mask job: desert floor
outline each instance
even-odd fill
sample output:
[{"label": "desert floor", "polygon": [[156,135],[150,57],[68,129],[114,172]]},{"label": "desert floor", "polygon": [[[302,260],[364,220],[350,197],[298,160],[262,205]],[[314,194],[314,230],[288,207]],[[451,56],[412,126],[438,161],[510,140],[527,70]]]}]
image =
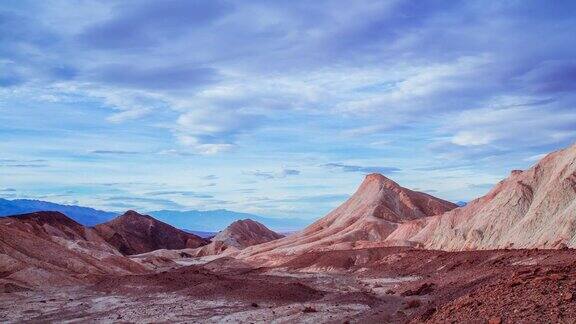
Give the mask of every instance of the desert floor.
[{"label": "desert floor", "polygon": [[0,321],[5,322],[163,322],[240,323],[273,322],[281,323],[408,322],[558,322],[573,323],[576,319],[576,250],[507,250],[460,252],[453,253],[395,248],[373,248],[369,249],[310,253],[292,260],[277,268],[250,268],[230,259],[217,260],[215,264],[193,265],[172,269],[159,270],[151,274],[92,278],[89,283],[79,286],[49,287],[19,291],[17,286],[5,286],[5,292],[0,294]]}]

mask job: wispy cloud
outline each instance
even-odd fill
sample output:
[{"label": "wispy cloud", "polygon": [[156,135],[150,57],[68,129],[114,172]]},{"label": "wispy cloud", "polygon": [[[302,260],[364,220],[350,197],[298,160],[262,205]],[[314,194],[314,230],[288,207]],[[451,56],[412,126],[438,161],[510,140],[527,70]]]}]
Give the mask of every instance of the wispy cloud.
[{"label": "wispy cloud", "polygon": [[142,152],[131,151],[119,150],[93,150],[91,151],[88,152],[92,154],[113,155],[133,155],[142,154]]},{"label": "wispy cloud", "polygon": [[193,191],[153,191],[155,192],[150,192],[146,193],[146,195],[151,196],[180,196],[196,198],[207,199],[214,198],[214,196],[209,194],[195,192]]},{"label": "wispy cloud", "polygon": [[[466,184],[490,182],[508,174],[508,169],[529,167],[539,154],[564,147],[576,141],[574,33],[576,5],[567,0],[560,5],[547,1],[510,1],[496,5],[478,1],[432,1],[418,6],[409,1],[358,0],[353,2],[325,1],[190,1],[186,0],[113,2],[88,0],[79,2],[49,0],[3,2],[0,7],[3,32],[0,89],[0,148],[5,159],[0,161],[0,177],[22,192],[59,191],[63,183],[142,183],[106,187],[122,196],[165,190],[210,188],[210,195],[244,209],[267,213],[319,213],[331,205],[292,208],[287,201],[256,207],[243,203],[246,195],[294,197],[304,195],[330,194],[335,186],[352,192],[361,173],[394,174],[396,180],[411,186],[438,189],[438,194],[468,200],[481,193],[481,188],[468,188]],[[103,203],[93,188],[76,193],[89,203]],[[173,195],[175,202],[184,205],[200,199],[191,196]],[[252,194],[235,191],[252,183]],[[130,204],[153,207],[153,202],[138,201]],[[201,178],[207,174],[218,175],[218,186],[214,178]],[[429,183],[443,176],[452,180]]]},{"label": "wispy cloud", "polygon": [[294,169],[283,168],[282,170],[274,172],[256,170],[254,171],[244,171],[243,173],[247,175],[251,175],[260,178],[266,179],[270,179],[285,178],[291,176],[295,176],[300,175],[301,171]]},{"label": "wispy cloud", "polygon": [[468,188],[475,189],[485,190],[494,187],[495,184],[493,183],[478,183],[476,184],[470,184],[469,183]]},{"label": "wispy cloud", "polygon": [[42,168],[50,166],[47,164],[30,164],[18,163],[16,164],[5,164],[1,165],[4,167],[15,168]]},{"label": "wispy cloud", "polygon": [[48,167],[49,165],[45,159],[0,159],[0,166],[4,167],[13,168],[41,168]]},{"label": "wispy cloud", "polygon": [[292,203],[311,203],[342,202],[346,200],[350,196],[347,194],[324,194],[320,195],[301,196],[284,198],[273,200],[277,202]]},{"label": "wispy cloud", "polygon": [[103,199],[107,202],[115,203],[117,207],[119,203],[131,205],[133,204],[139,206],[148,206],[148,210],[150,207],[155,208],[161,208],[182,209],[186,207],[176,202],[169,199],[155,198],[138,197],[128,196],[115,196]]},{"label": "wispy cloud", "polygon": [[352,165],[340,163],[328,163],[323,165],[325,167],[331,169],[338,169],[344,172],[351,172],[370,173],[374,173],[389,174],[396,173],[402,171],[400,168],[393,167],[379,166],[364,166]]}]

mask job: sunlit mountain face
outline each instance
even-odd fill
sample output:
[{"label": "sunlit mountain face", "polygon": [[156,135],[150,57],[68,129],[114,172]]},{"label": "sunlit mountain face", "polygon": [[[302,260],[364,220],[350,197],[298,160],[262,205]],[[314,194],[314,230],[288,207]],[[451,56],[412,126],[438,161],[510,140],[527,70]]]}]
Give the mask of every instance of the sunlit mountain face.
[{"label": "sunlit mountain face", "polygon": [[115,211],[134,209],[145,212],[157,210],[229,210],[281,218],[316,219],[347,199],[366,173],[379,172],[409,188],[454,202],[469,201],[482,195],[513,169],[526,169],[544,154],[569,145],[576,139],[576,33],[575,2],[571,1],[218,1],[8,1],[0,2],[0,197],[8,199],[27,198]]}]

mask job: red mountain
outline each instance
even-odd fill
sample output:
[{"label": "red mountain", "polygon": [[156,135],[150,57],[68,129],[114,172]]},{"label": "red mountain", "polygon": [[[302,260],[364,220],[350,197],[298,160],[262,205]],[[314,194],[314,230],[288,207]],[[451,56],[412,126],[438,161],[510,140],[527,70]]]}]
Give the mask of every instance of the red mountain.
[{"label": "red mountain", "polygon": [[217,234],[214,238],[211,239],[211,243],[196,250],[194,255],[199,256],[216,255],[225,252],[228,254],[235,253],[247,247],[264,243],[279,239],[285,237],[269,229],[261,223],[248,219],[243,220],[239,220],[234,222],[225,229]]},{"label": "red mountain", "polygon": [[95,230],[110,244],[126,255],[130,255],[144,253],[159,249],[173,249],[196,248],[204,245],[208,243],[205,239],[190,233],[185,232],[165,223],[157,220],[150,216],[140,214],[134,211],[127,211],[126,213],[108,222],[95,226]]},{"label": "red mountain", "polygon": [[26,286],[45,285],[60,285],[77,283],[92,275],[137,273],[146,271],[142,266],[124,257],[113,247],[100,237],[94,229],[84,227],[66,216],[58,212],[37,212],[33,213],[0,218],[0,282],[7,284],[14,284]]}]

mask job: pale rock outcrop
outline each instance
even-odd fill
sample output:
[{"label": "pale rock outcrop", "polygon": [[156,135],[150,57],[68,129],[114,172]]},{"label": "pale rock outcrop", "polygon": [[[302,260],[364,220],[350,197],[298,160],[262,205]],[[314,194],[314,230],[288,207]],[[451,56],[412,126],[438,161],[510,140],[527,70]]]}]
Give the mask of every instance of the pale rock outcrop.
[{"label": "pale rock outcrop", "polygon": [[406,242],[429,249],[456,250],[515,248],[549,248],[576,247],[576,144],[568,148],[549,154],[534,166],[526,171],[514,170],[507,179],[500,182],[486,195],[471,202],[464,207],[433,217],[416,222],[409,222],[398,227],[386,240],[390,242]]},{"label": "pale rock outcrop", "polygon": [[424,193],[414,191],[401,187],[395,182],[379,174],[369,174],[365,179],[355,194],[340,206],[302,231],[285,238],[246,249],[239,253],[237,257],[249,260],[257,260],[274,262],[278,256],[295,255],[311,251],[355,248],[357,246],[365,246],[367,242],[382,242],[403,223],[443,213],[458,206]]}]

